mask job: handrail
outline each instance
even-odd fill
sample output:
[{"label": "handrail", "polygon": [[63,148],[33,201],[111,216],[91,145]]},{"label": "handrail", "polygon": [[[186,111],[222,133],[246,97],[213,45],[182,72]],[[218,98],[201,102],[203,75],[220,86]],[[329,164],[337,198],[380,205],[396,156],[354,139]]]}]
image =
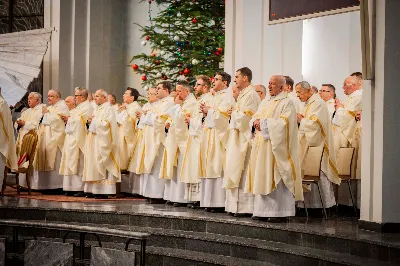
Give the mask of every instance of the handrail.
[{"label": "handrail", "polygon": [[[111,236],[124,237],[128,238],[125,246],[125,250],[127,250],[131,240],[141,240],[141,246],[140,251],[141,255],[140,260],[140,266],[145,265],[145,251],[146,241],[151,234],[138,232],[129,231],[125,231],[118,229],[112,229],[101,227],[73,224],[62,223],[58,223],[42,221],[26,220],[4,219],[0,219],[0,224],[5,226],[14,227],[14,242],[18,241],[18,233],[17,228],[26,227],[40,228],[58,230],[63,231],[67,231],[67,234],[71,232],[75,232],[80,233],[80,240],[82,247],[84,247],[84,240],[86,234],[91,234],[95,235],[99,242],[101,247],[101,242],[96,234],[103,235]],[[81,261],[84,257],[83,252],[84,248],[81,249]],[[17,243],[14,243],[15,248]]]}]

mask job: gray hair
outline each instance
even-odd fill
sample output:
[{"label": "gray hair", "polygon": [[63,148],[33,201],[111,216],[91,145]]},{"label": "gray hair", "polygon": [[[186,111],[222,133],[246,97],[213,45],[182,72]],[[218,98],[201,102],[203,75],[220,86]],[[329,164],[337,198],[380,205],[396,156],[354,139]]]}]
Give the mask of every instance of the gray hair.
[{"label": "gray hair", "polygon": [[32,92],[29,94],[33,94],[37,99],[38,97],[40,104],[42,101],[42,95],[40,93],[36,92]]},{"label": "gray hair", "polygon": [[88,98],[88,93],[89,93],[87,89],[83,87],[76,87],[75,90],[75,92],[80,92],[82,96],[85,100]]},{"label": "gray hair", "polygon": [[99,89],[95,92],[99,91],[100,92],[102,96],[107,97],[108,97],[108,95],[107,91],[106,91],[103,89]]},{"label": "gray hair", "polygon": [[61,92],[59,90],[55,89],[52,89],[48,91],[53,91],[59,99],[60,97],[61,99]]},{"label": "gray hair", "polygon": [[256,86],[255,84],[255,87],[258,86],[262,89],[265,94],[266,92],[266,87],[265,86],[261,84],[257,84]]},{"label": "gray hair", "polygon": [[295,87],[299,86],[304,90],[311,90],[311,84],[310,86],[309,82],[305,81],[300,81],[302,82],[298,82],[295,86]]}]

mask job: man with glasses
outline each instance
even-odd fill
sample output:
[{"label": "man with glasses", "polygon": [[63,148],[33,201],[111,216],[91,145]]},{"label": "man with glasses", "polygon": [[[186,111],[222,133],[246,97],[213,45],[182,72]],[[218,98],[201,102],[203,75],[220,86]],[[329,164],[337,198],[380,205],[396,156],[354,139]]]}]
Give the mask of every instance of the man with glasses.
[{"label": "man with glasses", "polygon": [[35,169],[31,184],[32,189],[41,190],[45,190],[42,192],[51,194],[54,193],[59,194],[63,186],[63,176],[59,174],[60,165],[65,136],[65,124],[62,118],[70,115],[68,107],[61,98],[61,93],[57,90],[53,89],[48,91],[48,99],[49,107],[43,106],[42,111],[43,117],[39,129],[39,134],[38,145],[35,160]]},{"label": "man with glasses", "polygon": [[223,211],[225,206],[225,191],[223,187],[223,167],[225,163],[225,152],[228,135],[229,116],[228,112],[232,107],[234,103],[233,97],[226,93],[231,81],[231,76],[225,72],[218,72],[214,79],[214,86],[215,94],[210,102],[201,104],[199,109],[202,111],[204,119],[204,129],[201,147],[202,172],[201,170],[200,206],[206,208],[206,211],[219,212]]},{"label": "man with glasses", "polygon": [[[94,111],[92,105],[88,100],[88,91],[84,88],[76,87],[75,90],[74,96],[76,108],[70,109],[70,116],[62,116],[62,118],[66,123],[65,131],[66,135],[62,155],[60,169],[59,173],[64,176],[63,183],[63,190],[67,196],[71,196],[80,197],[84,196],[83,168],[84,166],[84,156],[87,132],[86,121],[92,116]],[[66,102],[67,102],[69,97],[67,97]]]},{"label": "man with glasses", "polygon": [[192,114],[186,117],[185,121],[189,129],[186,147],[183,159],[185,162],[182,166],[180,173],[181,180],[186,183],[185,199],[192,202],[197,202],[188,207],[196,208],[199,204],[200,198],[200,172],[201,162],[199,154],[200,154],[201,140],[203,133],[203,122],[204,118],[200,108],[203,104],[208,106],[213,98],[213,96],[210,91],[211,83],[210,77],[204,75],[196,76],[196,83],[194,87],[197,100],[197,104]]},{"label": "man with glasses", "polygon": [[335,111],[335,87],[331,84],[322,84],[322,86],[319,92],[320,97],[324,100],[326,104],[331,118],[332,118],[333,114]]},{"label": "man with glasses", "polygon": [[145,121],[143,121],[144,125],[144,136],[145,140],[143,161],[140,166],[142,166],[141,173],[143,173],[143,196],[149,198],[151,203],[157,203],[163,200],[166,180],[159,177],[165,142],[165,125],[169,117],[168,114],[168,110],[174,106],[174,99],[168,95],[173,85],[168,81],[163,81],[157,85],[157,95],[158,101],[152,105],[152,107],[146,114]]},{"label": "man with glasses", "polygon": [[130,155],[128,166],[128,170],[130,173],[130,177],[133,182],[128,184],[128,188],[125,182],[124,187],[122,191],[130,193],[137,195],[143,196],[143,182],[144,178],[143,171],[143,161],[145,142],[145,135],[147,127],[145,125],[147,112],[148,112],[156,105],[158,100],[157,95],[157,88],[149,88],[147,92],[147,98],[148,102],[142,107],[141,111],[138,110],[136,113],[136,118],[138,119],[137,128],[136,143],[135,147]]},{"label": "man with glasses", "polygon": [[[357,174],[358,148],[359,148],[356,132],[357,125],[356,116],[362,109],[362,92],[360,78],[356,76],[350,76],[345,79],[343,86],[344,93],[348,96],[345,102],[343,103],[336,99],[335,104],[336,111],[332,122],[337,128],[335,131],[335,146],[337,152],[340,147],[354,147],[355,149],[352,166],[352,178],[357,179]],[[346,194],[345,191],[345,186],[340,186],[338,193],[338,203],[341,205],[346,205],[351,206],[351,202],[348,191]],[[357,191],[357,180],[352,180],[351,186],[352,184],[353,189]],[[358,192],[353,194],[359,194]],[[358,200],[357,204],[359,204]]]}]

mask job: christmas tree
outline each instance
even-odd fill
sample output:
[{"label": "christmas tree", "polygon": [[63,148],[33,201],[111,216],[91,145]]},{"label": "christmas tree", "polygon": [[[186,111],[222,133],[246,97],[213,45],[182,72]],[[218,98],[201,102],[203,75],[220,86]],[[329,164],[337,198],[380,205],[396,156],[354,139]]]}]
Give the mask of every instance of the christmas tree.
[{"label": "christmas tree", "polygon": [[143,34],[141,45],[145,46],[149,46],[149,54],[144,53],[133,56],[131,61],[133,70],[142,75],[142,86],[145,87],[153,86],[163,80],[168,80],[174,82],[181,80],[186,80],[194,83],[196,75],[203,75],[214,76],[216,71],[221,70],[221,62],[223,62],[224,48],[224,27],[225,7],[224,0],[147,0],[148,4],[156,4],[166,7],[155,18],[151,18],[151,7],[149,7],[149,12],[150,26],[143,26],[139,25]]}]

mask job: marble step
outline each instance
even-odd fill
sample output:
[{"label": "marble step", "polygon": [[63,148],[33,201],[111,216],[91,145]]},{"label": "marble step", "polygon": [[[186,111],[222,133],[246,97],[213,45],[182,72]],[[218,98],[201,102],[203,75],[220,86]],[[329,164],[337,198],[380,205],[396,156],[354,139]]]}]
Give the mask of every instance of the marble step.
[{"label": "marble step", "polygon": [[[117,212],[59,209],[0,208],[0,217],[7,219],[25,219],[70,222],[119,225],[144,228],[151,228],[165,230],[176,230],[247,238],[251,239],[278,242],[301,247],[330,251],[338,253],[400,264],[400,247],[396,237],[382,235],[358,229],[350,225],[357,222],[352,220],[336,221],[324,221],[312,220],[308,223],[301,221],[288,223],[274,224],[256,221],[246,218],[233,218],[223,214],[205,214],[201,210],[189,211],[185,208],[180,209],[182,214],[168,212],[168,208],[160,205],[161,214],[147,213],[139,213]],[[343,229],[331,225],[337,222]],[[348,228],[355,228],[354,232],[349,232]],[[326,230],[324,224],[329,226]]]},{"label": "marble step", "polygon": [[[286,265],[322,265],[327,264],[350,265],[390,265],[387,257],[385,261],[373,259],[316,248],[305,247],[284,243],[232,236],[200,232],[192,232],[180,230],[173,230],[145,227],[141,227],[110,225],[103,225],[83,224],[90,226],[150,233],[151,236],[147,244],[149,248],[166,248],[179,250],[183,252],[198,252],[211,255],[224,256],[249,260],[266,262],[271,264]],[[110,242],[119,243],[116,249],[123,249],[122,244],[125,239],[110,237],[105,238],[101,237],[102,240],[106,239],[106,245],[110,245]],[[43,237],[57,238],[60,236],[56,232],[44,231],[45,232],[36,231],[36,236]],[[20,235],[30,236],[30,231],[22,230]],[[76,236],[71,235],[68,239],[71,241],[76,240]],[[284,264],[282,264],[282,258],[284,258]],[[98,245],[94,241],[93,245]]]}]

